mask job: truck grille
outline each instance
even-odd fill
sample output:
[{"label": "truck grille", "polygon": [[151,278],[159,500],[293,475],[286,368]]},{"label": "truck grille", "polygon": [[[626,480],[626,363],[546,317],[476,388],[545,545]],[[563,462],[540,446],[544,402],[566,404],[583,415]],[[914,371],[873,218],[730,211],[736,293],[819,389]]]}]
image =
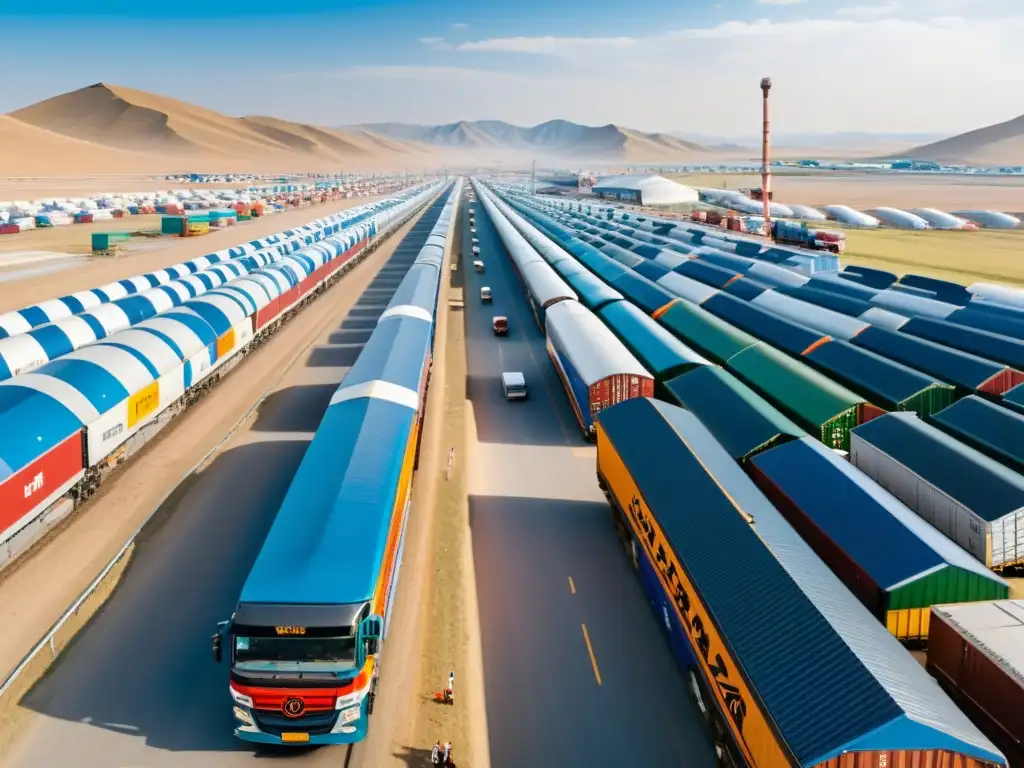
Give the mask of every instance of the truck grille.
[{"label": "truck grille", "polygon": [[253,710],[252,713],[256,724],[261,731],[278,737],[285,732],[303,732],[312,735],[323,735],[331,732],[337,720],[338,711],[316,712],[309,713],[297,718],[288,718],[278,711]]}]

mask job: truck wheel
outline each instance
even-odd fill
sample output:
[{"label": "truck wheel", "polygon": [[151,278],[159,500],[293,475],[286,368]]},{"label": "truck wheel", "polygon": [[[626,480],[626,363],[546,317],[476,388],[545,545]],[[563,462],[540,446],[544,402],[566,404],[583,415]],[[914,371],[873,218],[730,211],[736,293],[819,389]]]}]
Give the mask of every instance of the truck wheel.
[{"label": "truck wheel", "polygon": [[373,714],[375,701],[375,692],[371,691],[367,696],[367,715],[369,716]]}]

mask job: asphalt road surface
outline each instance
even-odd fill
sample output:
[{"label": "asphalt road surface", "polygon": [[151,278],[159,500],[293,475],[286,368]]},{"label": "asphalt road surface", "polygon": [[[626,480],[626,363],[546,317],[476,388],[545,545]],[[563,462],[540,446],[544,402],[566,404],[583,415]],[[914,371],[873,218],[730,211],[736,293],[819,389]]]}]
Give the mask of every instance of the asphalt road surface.
[{"label": "asphalt road surface", "polygon": [[209,642],[217,622],[229,618],[247,575],[332,394],[353,362],[440,213],[443,198],[420,219],[335,330],[291,371],[261,407],[257,419],[236,435],[207,467],[181,486],[142,537],[123,581],[110,600],[62,656],[57,666],[24,697],[21,706],[34,713],[26,718],[25,731],[3,763],[14,768],[181,768],[231,767],[270,757],[289,760],[290,765],[361,767],[360,746],[311,749],[260,748],[234,738],[226,667],[213,662]]},{"label": "asphalt road surface", "polygon": [[[485,697],[492,768],[590,766],[701,768],[714,765],[712,742],[614,530],[610,510],[596,484],[596,449],[585,443],[514,268],[480,201],[474,204],[477,234],[464,227],[465,237],[478,237],[485,271],[477,274],[465,263],[468,387],[476,433],[469,438],[469,505],[482,640]],[[506,402],[499,381],[503,371],[524,372],[530,394],[526,401]],[[495,314],[508,315],[511,329],[507,338],[493,337],[490,324]],[[492,287],[493,305],[480,302],[480,286]]]}]

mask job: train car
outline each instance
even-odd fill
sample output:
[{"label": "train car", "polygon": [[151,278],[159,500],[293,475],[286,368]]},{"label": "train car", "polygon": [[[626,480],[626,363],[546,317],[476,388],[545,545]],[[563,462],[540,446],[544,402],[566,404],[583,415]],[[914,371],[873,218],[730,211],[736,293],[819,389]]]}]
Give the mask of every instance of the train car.
[{"label": "train car", "polygon": [[985,566],[999,571],[1024,564],[1024,477],[976,450],[958,441],[912,414],[901,413],[882,416],[856,428],[851,433],[850,462],[902,501],[924,520],[951,539]]},{"label": "train car", "polygon": [[547,313],[546,334],[546,347],[563,384],[584,435],[588,439],[594,439],[594,416],[605,408],[628,398],[649,397],[654,394],[654,378],[633,355],[596,316],[579,303],[572,301],[562,301],[550,307]]},{"label": "train car", "polygon": [[709,365],[694,369],[666,382],[662,399],[692,412],[735,460],[742,463],[762,452],[808,435],[807,433],[731,374],[717,366]]},{"label": "train car", "polygon": [[898,328],[900,332],[949,346],[1024,371],[1024,341],[984,330],[972,328],[952,322],[925,317],[917,316],[909,319]]},{"label": "train car", "polygon": [[810,351],[828,342],[830,337],[805,325],[789,320],[728,293],[721,291],[701,304],[701,308],[715,315],[719,318],[769,344],[796,356],[806,355]]},{"label": "train car", "polygon": [[1018,473],[1024,473],[1024,415],[985,400],[975,395],[971,395],[932,415],[930,420],[938,427],[962,442],[993,458]]},{"label": "train car", "polygon": [[693,303],[679,299],[654,313],[652,317],[685,343],[715,363],[721,364],[743,350],[761,343],[756,338],[740,330]]},{"label": "train car", "polygon": [[[220,662],[227,646],[236,737],[250,742],[295,745],[346,744],[364,740],[373,709],[400,569],[429,376],[438,281],[437,266],[428,261],[437,242],[426,242],[417,257],[408,260],[409,270],[349,373],[336,391],[285,496],[275,521],[244,585],[233,616],[219,625],[213,640],[214,658]],[[456,183],[426,240],[448,235],[453,204],[460,190]]]},{"label": "train car", "polygon": [[707,359],[688,347],[643,311],[627,301],[619,301],[607,305],[598,311],[597,315],[655,379],[655,393],[660,393],[661,387],[667,380],[685,373],[697,367],[713,365]]},{"label": "train car", "polygon": [[894,636],[906,643],[919,644],[928,640],[930,608],[936,604],[1007,598],[1010,586],[849,462],[810,438],[803,438],[754,456],[747,466],[752,479],[814,551],[861,602]]},{"label": "train car", "polygon": [[574,256],[553,264],[553,268],[565,282],[569,286],[577,293],[580,302],[588,309],[592,311],[598,311],[607,304],[623,300],[624,296],[595,275],[574,258]]},{"label": "train car", "polygon": [[987,768],[1007,765],[1003,755],[942,692],[919,663],[879,624],[803,541],[693,414],[671,405],[638,398],[611,407],[597,416],[597,478],[611,505],[619,534],[693,693],[698,707],[713,729],[719,765],[753,768],[858,768],[923,765]]},{"label": "train car", "polygon": [[1003,600],[985,603],[939,606],[932,608],[932,633],[927,655],[926,668],[950,695],[1006,755],[1012,767],[1024,764],[1024,687],[1020,684],[1024,676],[1024,600]]}]

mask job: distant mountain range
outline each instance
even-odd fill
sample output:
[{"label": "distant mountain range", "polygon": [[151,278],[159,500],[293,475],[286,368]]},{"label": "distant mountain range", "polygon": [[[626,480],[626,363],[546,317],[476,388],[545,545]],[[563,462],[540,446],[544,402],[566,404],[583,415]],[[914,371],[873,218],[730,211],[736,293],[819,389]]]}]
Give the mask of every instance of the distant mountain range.
[{"label": "distant mountain range", "polygon": [[[885,144],[904,144],[908,146],[914,146],[945,138],[949,134],[919,133],[880,133],[858,132],[839,132],[835,133],[772,133],[772,146],[778,148],[818,148],[851,149],[868,148]],[[757,134],[727,136],[681,131],[672,131],[671,135],[682,139],[718,149],[728,146],[749,148],[760,148],[761,136]]]},{"label": "distant mountain range", "polygon": [[350,127],[391,139],[448,149],[471,150],[495,150],[527,152],[548,156],[594,160],[676,160],[697,159],[707,155],[713,150],[698,143],[665,133],[648,133],[611,124],[594,127],[557,119],[530,127],[523,127],[496,120],[464,121],[441,125],[420,125],[396,123],[369,123]]},{"label": "distant mountain range", "polygon": [[1005,167],[1024,166],[1024,114],[1014,119],[915,147],[892,157],[934,161],[951,164],[962,164],[982,166],[1000,166]]}]

